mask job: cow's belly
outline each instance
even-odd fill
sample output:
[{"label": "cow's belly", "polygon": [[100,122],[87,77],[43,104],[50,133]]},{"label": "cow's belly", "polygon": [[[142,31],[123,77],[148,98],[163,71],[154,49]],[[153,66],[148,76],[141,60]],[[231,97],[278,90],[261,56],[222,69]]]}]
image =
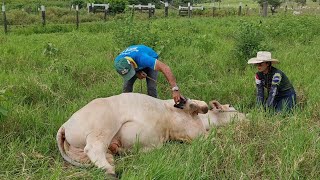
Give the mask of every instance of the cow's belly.
[{"label": "cow's belly", "polygon": [[126,122],[121,128],[117,135],[121,142],[121,144],[122,148],[127,149],[131,149],[135,143],[139,143],[142,147],[143,148],[149,148],[156,147],[162,144],[165,139],[161,130],[156,128],[152,125],[145,123],[147,124],[140,124],[136,122]]}]

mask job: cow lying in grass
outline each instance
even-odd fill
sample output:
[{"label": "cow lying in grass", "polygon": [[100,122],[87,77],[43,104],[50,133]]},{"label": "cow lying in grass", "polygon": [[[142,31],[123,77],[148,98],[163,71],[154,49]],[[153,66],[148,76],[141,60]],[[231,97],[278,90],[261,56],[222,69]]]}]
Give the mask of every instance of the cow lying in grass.
[{"label": "cow lying in grass", "polygon": [[213,100],[214,101],[209,102],[209,106],[210,105],[212,109],[207,112],[209,113],[204,114],[200,114],[198,115],[200,118],[204,126],[207,131],[211,129],[214,126],[218,126],[226,124],[234,120],[240,120],[238,121],[245,120],[246,118],[245,114],[239,112],[233,107],[228,104],[222,105],[217,101]]},{"label": "cow lying in grass", "polygon": [[132,148],[134,144],[138,142],[140,146],[145,150],[152,148],[161,146],[164,142],[169,140],[190,141],[198,136],[207,133],[198,114],[203,114],[208,112],[208,106],[205,102],[196,100],[187,100],[182,109],[174,108],[174,100],[161,100],[146,95],[134,93],[124,93],[119,95],[103,98],[95,99],[73,114],[68,121],[63,124],[58,131],[57,136],[58,147],[63,158],[70,163],[77,166],[83,166],[83,164],[89,162],[88,159],[98,167],[106,170],[107,174],[114,174],[113,157],[110,151],[108,151],[108,147],[115,147],[117,152],[120,148],[125,150]]},{"label": "cow lying in grass", "polygon": [[[203,126],[206,131],[209,131],[212,127],[224,125],[229,123],[233,121],[241,121],[246,119],[246,118],[245,114],[239,112],[233,107],[228,104],[221,105],[218,101],[214,100],[209,102],[209,106],[210,105],[212,109],[210,110],[205,114],[198,114],[198,117],[192,117],[198,120],[197,118],[199,117]],[[112,153],[113,154],[120,153],[126,149],[123,149],[121,144],[126,142],[121,142],[119,138],[114,138],[110,146],[109,145],[109,149]]]}]

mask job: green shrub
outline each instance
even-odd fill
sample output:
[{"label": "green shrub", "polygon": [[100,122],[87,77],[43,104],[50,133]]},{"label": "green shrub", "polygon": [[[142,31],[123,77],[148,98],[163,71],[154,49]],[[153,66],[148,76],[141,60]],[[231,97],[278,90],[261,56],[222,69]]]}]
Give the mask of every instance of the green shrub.
[{"label": "green shrub", "polygon": [[78,8],[83,8],[85,4],[85,1],[83,0],[72,0],[72,4],[74,5],[78,5],[80,7]]},{"label": "green shrub", "polygon": [[[307,16],[302,18],[303,17],[289,16],[284,16],[286,17],[281,17],[272,21],[272,23],[266,23],[265,27],[264,32],[269,35],[273,38],[278,40],[279,39],[285,40],[290,42],[311,43],[313,42],[314,37],[320,34],[319,27],[318,28],[319,23],[320,22],[316,21],[311,17]],[[299,31],[296,30],[299,29]]]},{"label": "green shrub", "polygon": [[18,9],[30,9],[37,11],[37,8],[41,6],[39,5],[43,5],[46,7],[69,7],[70,5],[70,1],[51,1],[45,0],[47,1],[35,0],[15,0],[9,1],[11,0],[6,0],[5,2],[7,7],[9,10]]},{"label": "green shrub", "polygon": [[26,4],[28,5],[24,5],[23,10],[24,8],[24,11],[30,14],[31,13],[39,12],[38,8],[40,8],[40,4],[36,5],[37,4]]},{"label": "green shrub", "polygon": [[128,0],[129,5],[130,4],[133,4],[138,5],[136,4],[148,5],[146,4],[151,3],[156,6],[156,8],[164,7],[162,6],[164,5],[159,2],[161,1],[155,0]]},{"label": "green shrub", "polygon": [[[123,22],[123,20],[118,22],[118,27],[120,27],[114,35],[115,37],[114,39],[116,40],[115,44],[117,44],[119,48],[123,48],[134,44],[144,44],[153,47],[160,44],[157,43],[160,41],[159,33],[158,35],[157,30],[155,28],[152,21],[150,21],[147,23],[138,23],[134,21],[133,17],[127,17]],[[144,33],[147,32],[149,33]]]},{"label": "green shrub", "polygon": [[71,13],[71,11],[69,9],[56,7],[51,7],[53,8],[48,8],[46,12],[46,16],[50,19],[54,18],[55,17],[60,18],[66,15],[72,14]]},{"label": "green shrub", "polygon": [[256,56],[257,51],[262,50],[266,50],[262,42],[263,42],[265,37],[261,30],[261,28],[260,24],[256,24],[248,22],[244,22],[242,21],[239,26],[238,30],[235,34],[235,55],[238,60],[239,60],[241,65],[245,65],[247,60],[252,57]]},{"label": "green shrub", "polygon": [[19,25],[32,24],[37,22],[41,22],[40,19],[40,17],[38,17],[35,15],[28,14],[27,12],[20,10],[12,10],[7,13],[7,21],[9,25]]},{"label": "green shrub", "polygon": [[59,49],[56,47],[51,43],[47,43],[45,46],[44,51],[43,49],[43,54],[47,56],[55,56],[59,53]]},{"label": "green shrub", "polygon": [[124,11],[126,7],[127,1],[125,0],[110,0],[109,2],[110,8],[110,12],[113,13],[120,13],[124,12]]},{"label": "green shrub", "polygon": [[57,7],[64,8],[68,7],[69,9],[70,5],[70,1],[42,1],[42,4],[46,6],[47,7]]}]

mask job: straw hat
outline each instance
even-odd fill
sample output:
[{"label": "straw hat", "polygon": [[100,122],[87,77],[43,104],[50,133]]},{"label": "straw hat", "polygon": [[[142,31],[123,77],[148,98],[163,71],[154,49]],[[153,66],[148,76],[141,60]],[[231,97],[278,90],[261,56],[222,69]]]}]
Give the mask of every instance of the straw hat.
[{"label": "straw hat", "polygon": [[272,59],[271,56],[271,52],[265,51],[261,51],[257,52],[257,57],[252,58],[248,60],[248,64],[255,64],[259,63],[266,62],[278,63],[279,61],[276,59]]}]

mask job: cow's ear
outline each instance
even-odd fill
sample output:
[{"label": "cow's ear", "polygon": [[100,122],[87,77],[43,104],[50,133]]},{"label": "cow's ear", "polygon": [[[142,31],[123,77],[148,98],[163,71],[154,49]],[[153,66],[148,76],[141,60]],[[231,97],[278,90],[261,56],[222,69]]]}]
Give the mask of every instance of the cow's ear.
[{"label": "cow's ear", "polygon": [[197,104],[193,103],[191,103],[190,102],[189,107],[191,113],[198,111],[199,108]]},{"label": "cow's ear", "polygon": [[212,110],[221,110],[222,108],[222,106],[218,101],[214,100],[212,101],[210,101],[209,104],[212,108]]},{"label": "cow's ear", "polygon": [[189,103],[187,108],[186,108],[189,113],[192,114],[198,114],[199,108],[199,107],[196,103],[190,102],[192,103]]}]

